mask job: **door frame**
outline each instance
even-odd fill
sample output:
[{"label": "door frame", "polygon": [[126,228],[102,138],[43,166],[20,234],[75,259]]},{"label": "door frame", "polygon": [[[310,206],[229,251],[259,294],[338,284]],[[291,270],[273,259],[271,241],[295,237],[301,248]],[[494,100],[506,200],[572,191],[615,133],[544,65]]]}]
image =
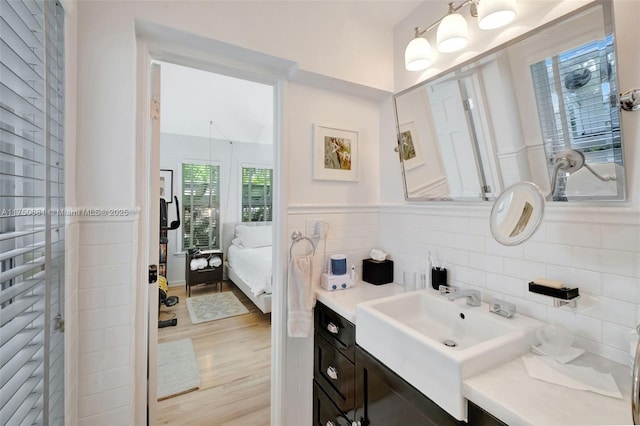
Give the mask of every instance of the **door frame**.
[{"label": "door frame", "polygon": [[167,46],[156,46],[148,40],[137,37],[137,103],[135,160],[136,174],[136,205],[140,207],[140,219],[138,225],[137,275],[138,281],[135,287],[135,320],[133,334],[136,372],[134,380],[135,395],[134,424],[157,424],[156,402],[147,400],[150,394],[147,388],[147,381],[155,383],[155,370],[147,365],[149,326],[148,286],[147,281],[148,265],[157,263],[157,259],[149,259],[149,243],[155,216],[159,216],[151,197],[154,191],[159,193],[159,183],[152,181],[153,169],[160,169],[160,164],[151,164],[154,148],[151,138],[150,113],[150,83],[151,61],[157,59],[273,86],[274,114],[273,126],[274,130],[273,220],[274,224],[273,245],[273,282],[271,328],[271,395],[270,410],[271,424],[277,425],[285,423],[286,309],[287,305],[285,272],[287,261],[286,254],[287,234],[287,184],[288,168],[285,154],[287,150],[286,117],[286,99],[288,83],[286,73],[265,69],[248,62],[243,66],[230,66],[214,59],[202,59],[173,51]]}]

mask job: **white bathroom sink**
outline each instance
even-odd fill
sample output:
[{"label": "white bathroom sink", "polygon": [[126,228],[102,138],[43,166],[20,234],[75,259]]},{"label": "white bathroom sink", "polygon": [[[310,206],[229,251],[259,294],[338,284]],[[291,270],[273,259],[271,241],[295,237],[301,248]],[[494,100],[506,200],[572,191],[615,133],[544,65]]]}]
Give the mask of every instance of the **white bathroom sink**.
[{"label": "white bathroom sink", "polygon": [[359,304],[356,313],[356,341],[359,345],[448,412],[459,420],[466,420],[466,402],[462,394],[462,380],[510,360],[528,351],[535,342],[535,330],[544,323],[518,314],[510,319],[489,312],[489,306],[486,302],[477,307],[466,306],[464,297],[453,302],[431,290],[423,290],[393,296]]}]

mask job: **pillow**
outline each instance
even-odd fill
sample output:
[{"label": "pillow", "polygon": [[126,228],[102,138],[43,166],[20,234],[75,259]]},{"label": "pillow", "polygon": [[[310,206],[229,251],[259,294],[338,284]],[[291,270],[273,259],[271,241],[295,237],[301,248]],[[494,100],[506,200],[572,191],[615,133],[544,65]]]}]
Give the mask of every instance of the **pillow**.
[{"label": "pillow", "polygon": [[236,228],[236,236],[242,246],[246,248],[255,248],[268,246],[272,246],[272,226],[254,226],[238,225]]}]

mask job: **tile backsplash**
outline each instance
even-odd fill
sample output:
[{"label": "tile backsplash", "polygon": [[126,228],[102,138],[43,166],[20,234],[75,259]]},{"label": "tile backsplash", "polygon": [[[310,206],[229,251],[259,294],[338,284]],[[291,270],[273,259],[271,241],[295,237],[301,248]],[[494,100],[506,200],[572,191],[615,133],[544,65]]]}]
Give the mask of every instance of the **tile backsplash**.
[{"label": "tile backsplash", "polygon": [[[635,327],[640,319],[640,288],[639,261],[640,229],[638,212],[623,208],[615,209],[548,207],[546,216],[541,227],[531,240],[519,246],[510,247],[502,246],[493,239],[489,230],[489,206],[437,206],[417,205],[413,206],[389,206],[381,208],[379,223],[380,245],[393,256],[395,263],[395,277],[401,277],[403,270],[428,271],[427,255],[430,250],[434,257],[447,263],[450,285],[480,289],[485,301],[494,296],[516,304],[518,312],[546,322],[562,323],[576,335],[575,344],[601,356],[625,363],[630,364],[629,344],[637,339]],[[581,295],[576,308],[565,307],[559,308],[553,307],[552,298],[528,292],[528,282],[539,276],[562,281],[569,286],[579,287]]]},{"label": "tile backsplash", "polygon": [[78,244],[77,301],[78,305],[77,318],[78,351],[76,363],[78,408],[74,419],[78,425],[117,424],[127,424],[133,411],[134,388],[133,333],[132,319],[134,315],[135,274],[137,214],[119,218],[82,218],[78,226]]}]

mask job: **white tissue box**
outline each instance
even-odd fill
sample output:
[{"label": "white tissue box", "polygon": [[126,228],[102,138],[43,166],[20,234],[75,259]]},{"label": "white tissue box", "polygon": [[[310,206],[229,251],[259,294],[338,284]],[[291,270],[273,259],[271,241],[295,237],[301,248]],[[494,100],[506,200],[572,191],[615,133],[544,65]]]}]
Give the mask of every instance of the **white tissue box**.
[{"label": "white tissue box", "polygon": [[321,287],[326,290],[330,291],[346,289],[354,286],[354,282],[349,274],[341,275],[334,275],[326,273],[321,274]]}]

